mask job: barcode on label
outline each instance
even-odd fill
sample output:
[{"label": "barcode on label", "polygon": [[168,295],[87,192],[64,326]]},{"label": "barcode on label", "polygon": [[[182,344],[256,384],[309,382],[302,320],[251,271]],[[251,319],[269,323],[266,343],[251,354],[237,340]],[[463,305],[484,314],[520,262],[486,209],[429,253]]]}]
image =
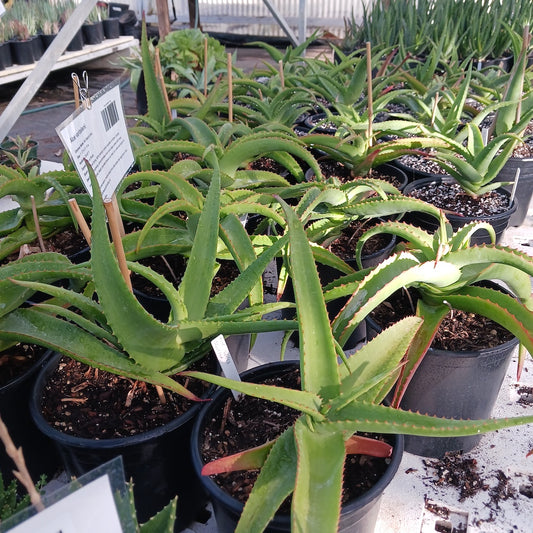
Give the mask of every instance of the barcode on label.
[{"label": "barcode on label", "polygon": [[118,122],[119,118],[115,102],[113,101],[103,109],[101,113],[104,125],[105,130],[108,131],[114,125]]}]

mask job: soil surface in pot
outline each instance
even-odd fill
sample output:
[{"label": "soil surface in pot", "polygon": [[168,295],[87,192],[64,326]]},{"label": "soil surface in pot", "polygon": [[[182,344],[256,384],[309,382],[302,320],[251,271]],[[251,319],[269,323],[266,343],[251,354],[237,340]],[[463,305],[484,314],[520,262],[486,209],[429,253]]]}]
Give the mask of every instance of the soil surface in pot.
[{"label": "soil surface in pot", "polygon": [[[205,426],[201,452],[204,463],[259,445],[276,438],[300,416],[300,412],[288,407],[261,399],[245,396],[236,402],[231,395],[226,402],[222,411],[217,413]],[[369,490],[381,477],[391,460],[360,455],[351,455],[346,458],[344,476],[343,503],[350,501]],[[215,475],[212,479],[234,498],[245,503],[259,474],[259,470],[250,470]],[[296,389],[300,389],[300,379],[299,368],[288,370],[278,377],[264,380],[266,384]],[[290,497],[283,504],[279,510],[287,515],[290,511]],[[382,438],[374,435],[364,434],[373,438]]]},{"label": "soil surface in pot", "polygon": [[328,159],[326,160],[320,160],[319,163],[322,173],[325,178],[336,178],[342,183],[347,183],[359,178],[370,178],[383,180],[391,184],[398,188],[401,184],[400,180],[395,176],[386,172],[381,169],[373,169],[365,176],[353,176],[351,170],[341,163],[333,160]]},{"label": "soil surface in pot", "polygon": [[491,191],[482,195],[475,197],[465,193],[459,185],[455,183],[435,183],[429,185],[417,188],[409,192],[409,196],[414,197],[432,204],[450,213],[471,217],[479,217],[495,215],[505,212],[509,207],[509,197],[497,191]]},{"label": "soil surface in pot", "polygon": [[[455,351],[476,351],[482,348],[491,348],[502,344],[512,339],[513,335],[497,323],[483,316],[458,310],[452,310],[443,320],[436,334],[431,347],[437,349]],[[416,297],[404,290],[396,292],[371,313],[371,317],[383,328],[387,327],[408,316],[415,314],[416,304]]]},{"label": "soil surface in pot", "polygon": [[[151,268],[156,272],[162,275],[177,288],[181,281],[185,271],[186,265],[186,259],[177,254],[163,256],[154,256],[149,258],[141,259],[140,263]],[[233,261],[221,260],[220,267],[212,282],[211,297],[221,291],[235,279],[239,276],[239,269]],[[134,288],[147,295],[155,297],[163,297],[163,293],[154,285],[141,275],[132,272],[131,279]]]},{"label": "soil surface in pot", "polygon": [[24,343],[17,343],[17,344],[1,352],[0,353],[0,387],[5,385],[22,375],[38,361],[44,353],[44,349],[35,345]]},{"label": "soil surface in pot", "polygon": [[[398,159],[400,163],[416,171],[437,175],[447,175],[447,172],[440,166],[438,162],[421,155],[411,154],[405,154]],[[421,148],[420,151],[427,151],[428,155],[431,154],[431,150]]]},{"label": "soil surface in pot", "polygon": [[[88,246],[87,242],[81,232],[77,232],[72,228],[67,228],[46,239],[44,242],[46,252],[54,252],[69,256],[81,251]],[[19,251],[4,258],[0,263],[3,264],[13,261],[27,255],[42,252],[38,242],[22,245]]]},{"label": "soil surface in pot", "polygon": [[[347,228],[343,229],[341,235],[331,243],[328,247],[330,251],[345,261],[355,259],[355,250],[358,240],[364,232],[371,228],[366,221],[354,221]],[[381,234],[373,236],[365,242],[363,249],[363,256],[368,256],[378,252],[387,247],[391,242],[391,237],[387,234]]]},{"label": "soil surface in pot", "polygon": [[[185,412],[196,403],[165,389],[166,404],[161,403],[154,386],[90,367],[64,356],[55,371],[51,374],[44,388],[41,400],[41,408],[43,416],[52,427],[64,433],[84,438],[97,439],[106,439],[126,437],[145,432],[167,424]],[[204,395],[210,385],[198,380],[190,380],[178,376],[174,378],[198,396]],[[212,373],[216,367],[215,358],[211,354],[189,367]]]}]

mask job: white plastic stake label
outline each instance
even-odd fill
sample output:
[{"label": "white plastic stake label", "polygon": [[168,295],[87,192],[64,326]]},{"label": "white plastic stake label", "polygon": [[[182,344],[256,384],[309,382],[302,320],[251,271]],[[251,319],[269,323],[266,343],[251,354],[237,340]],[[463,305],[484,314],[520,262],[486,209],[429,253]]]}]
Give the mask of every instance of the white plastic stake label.
[{"label": "white plastic stake label", "polygon": [[109,477],[106,475],[98,478],[47,508],[10,530],[10,533],[93,533],[98,531],[109,533],[123,533],[112,492]]},{"label": "white plastic stake label", "polygon": [[4,15],[5,11],[6,11],[4,6],[2,2],[0,2],[0,17],[2,17]]},{"label": "white plastic stake label", "polygon": [[[241,381],[238,371],[225,340],[224,336],[221,334],[211,341],[212,348],[219,362],[223,374],[226,378]],[[239,392],[232,390],[232,394],[237,401],[241,395]]]},{"label": "white plastic stake label", "polygon": [[90,164],[94,171],[100,187],[104,201],[111,201],[114,192],[121,181],[127,174],[134,162],[134,156],[129,139],[123,110],[118,81],[114,81],[96,94],[90,100],[90,106],[83,105],[57,127],[56,130],[72,160],[88,192],[92,195],[92,190],[86,161]]}]

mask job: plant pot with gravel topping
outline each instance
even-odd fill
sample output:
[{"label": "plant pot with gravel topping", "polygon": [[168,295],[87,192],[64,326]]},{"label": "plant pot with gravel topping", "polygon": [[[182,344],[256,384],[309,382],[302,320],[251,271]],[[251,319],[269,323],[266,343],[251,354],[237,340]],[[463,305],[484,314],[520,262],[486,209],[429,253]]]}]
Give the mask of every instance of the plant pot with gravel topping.
[{"label": "plant pot with gravel topping", "polygon": [[[482,221],[490,223],[496,232],[496,244],[500,241],[504,231],[508,227],[510,219],[516,208],[516,202],[510,200],[510,193],[502,188],[494,190],[475,196],[466,194],[462,188],[453,178],[441,179],[426,178],[409,183],[404,190],[405,194],[432,204],[445,211],[448,220],[454,231],[474,221]],[[438,227],[438,223],[434,218],[418,212],[410,212],[407,217],[410,222],[425,229],[436,231]],[[482,244],[491,242],[490,237],[485,229],[481,229],[471,236],[471,244]]]}]

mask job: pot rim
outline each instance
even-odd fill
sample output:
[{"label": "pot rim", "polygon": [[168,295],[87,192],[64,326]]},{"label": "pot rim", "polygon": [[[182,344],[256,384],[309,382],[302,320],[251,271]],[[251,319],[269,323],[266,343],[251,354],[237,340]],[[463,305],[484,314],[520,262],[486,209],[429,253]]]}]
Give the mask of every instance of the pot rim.
[{"label": "pot rim", "polygon": [[[108,449],[138,445],[138,444],[166,434],[187,423],[192,417],[196,416],[201,407],[203,402],[196,402],[189,410],[168,423],[144,432],[129,436],[105,439],[94,439],[67,434],[60,431],[51,426],[42,414],[40,407],[40,398],[42,390],[48,377],[58,364],[63,354],[55,352],[50,359],[39,372],[33,388],[30,400],[30,413],[35,423],[41,432],[62,445],[79,448],[92,447],[97,447],[101,449]],[[206,397],[211,393],[207,391]]]}]

